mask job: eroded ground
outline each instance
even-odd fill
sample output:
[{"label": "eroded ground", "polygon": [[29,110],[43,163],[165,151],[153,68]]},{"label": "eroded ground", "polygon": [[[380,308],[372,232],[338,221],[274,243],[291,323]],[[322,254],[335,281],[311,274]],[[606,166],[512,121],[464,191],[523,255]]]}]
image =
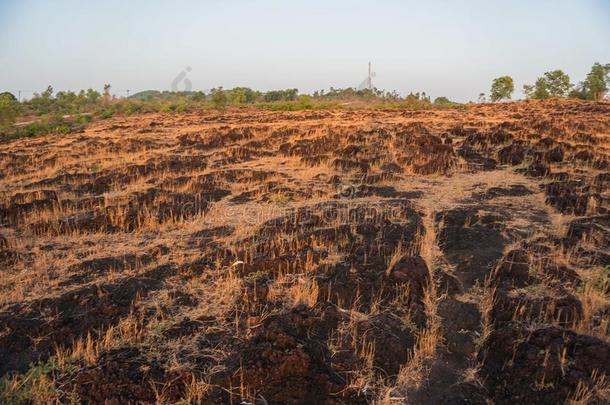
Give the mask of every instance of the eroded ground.
[{"label": "eroded ground", "polygon": [[281,113],[249,111],[141,115],[93,123],[84,132],[0,144],[0,369],[4,399],[96,403],[154,402],[291,404],[396,403],[417,404],[604,403],[610,399],[609,287],[610,243],[610,103],[562,102],[477,105],[461,111],[332,111]]}]

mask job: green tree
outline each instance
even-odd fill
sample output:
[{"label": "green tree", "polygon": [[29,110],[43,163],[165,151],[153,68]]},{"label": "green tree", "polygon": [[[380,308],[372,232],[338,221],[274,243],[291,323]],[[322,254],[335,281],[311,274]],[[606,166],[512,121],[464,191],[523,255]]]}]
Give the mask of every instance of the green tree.
[{"label": "green tree", "polygon": [[92,105],[98,103],[101,97],[101,95],[99,92],[89,88],[86,93],[86,95],[87,103]]},{"label": "green tree", "polygon": [[584,86],[593,100],[601,100],[608,90],[608,87],[610,83],[610,64],[602,65],[599,63],[595,63],[592,67],[584,82]]},{"label": "green tree", "polygon": [[514,83],[512,77],[508,76],[503,76],[494,79],[492,83],[490,94],[490,99],[494,102],[504,99],[510,99],[512,94],[514,90]]},{"label": "green tree", "polygon": [[292,101],[296,100],[298,93],[298,89],[287,89],[285,90],[277,90],[269,91],[264,94],[263,98],[265,102],[286,101]]},{"label": "green tree", "polygon": [[226,93],[223,89],[222,86],[219,87],[211,90],[211,97],[212,103],[216,109],[222,110],[226,107],[228,100]]},{"label": "green tree", "polygon": [[434,103],[434,105],[444,106],[447,105],[451,105],[455,104],[455,103],[451,101],[446,97],[443,96],[435,98]]},{"label": "green tree", "polygon": [[7,97],[13,101],[17,102],[18,101],[17,99],[12,93],[8,92],[2,92],[1,94],[0,92],[0,97]]},{"label": "green tree", "polygon": [[592,100],[591,96],[585,86],[583,82],[581,82],[571,90],[568,96],[568,97],[577,99],[586,100]]},{"label": "green tree", "polygon": [[49,85],[46,90],[39,94],[35,93],[32,98],[29,102],[29,106],[34,114],[39,115],[47,114],[52,111],[53,107],[53,88]]},{"label": "green tree", "polygon": [[193,101],[197,102],[204,101],[206,98],[206,96],[204,92],[200,91],[195,91],[191,93],[190,98]]},{"label": "green tree", "polygon": [[542,99],[566,97],[572,86],[569,76],[560,70],[555,70],[544,73],[542,77],[538,78],[534,85],[523,85],[524,92],[529,99]]},{"label": "green tree", "polygon": [[48,85],[47,89],[41,93],[41,97],[47,99],[51,99],[53,96],[54,90],[52,86],[50,85]]},{"label": "green tree", "polygon": [[228,98],[231,103],[237,104],[252,103],[256,100],[257,96],[257,92],[256,92],[249,88],[243,87],[236,87],[229,91]]},{"label": "green tree", "polygon": [[560,69],[544,73],[544,79],[546,82],[549,96],[553,98],[566,97],[572,86],[570,82],[570,77]]},{"label": "green tree", "polygon": [[548,99],[550,95],[547,81],[543,78],[538,78],[534,85],[524,85],[523,90],[525,94],[528,99],[537,99],[541,100]]},{"label": "green tree", "polygon": [[6,92],[1,94],[0,95],[0,130],[4,129],[13,125],[15,118],[19,115],[20,109],[20,105],[15,98],[11,93]]},{"label": "green tree", "polygon": [[70,91],[60,91],[56,93],[55,101],[56,107],[60,112],[65,113],[74,113],[78,112],[77,96],[74,92]]}]

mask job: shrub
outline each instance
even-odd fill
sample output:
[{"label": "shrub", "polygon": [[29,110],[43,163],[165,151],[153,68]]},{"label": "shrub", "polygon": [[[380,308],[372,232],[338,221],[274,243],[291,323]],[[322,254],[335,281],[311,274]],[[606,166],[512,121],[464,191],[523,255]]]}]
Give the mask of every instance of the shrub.
[{"label": "shrub", "polygon": [[6,128],[12,126],[14,123],[16,118],[19,114],[20,110],[20,106],[14,96],[10,93],[2,93],[0,96],[0,129]]},{"label": "shrub", "polygon": [[225,92],[222,87],[220,87],[216,89],[212,89],[211,94],[211,98],[214,108],[221,110],[225,108],[227,104],[228,101],[227,96]]}]

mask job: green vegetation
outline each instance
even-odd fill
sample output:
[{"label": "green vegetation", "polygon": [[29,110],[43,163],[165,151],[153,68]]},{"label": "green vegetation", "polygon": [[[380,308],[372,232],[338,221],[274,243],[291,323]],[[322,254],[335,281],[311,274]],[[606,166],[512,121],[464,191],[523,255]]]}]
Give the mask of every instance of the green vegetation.
[{"label": "green vegetation", "polygon": [[78,116],[71,120],[66,120],[59,116],[44,117],[38,120],[25,125],[7,128],[0,132],[0,140],[9,140],[25,138],[31,138],[52,133],[65,134],[77,131],[82,129],[83,125],[91,121],[91,116],[87,115]]},{"label": "green vegetation", "polygon": [[6,376],[0,379],[0,403],[5,404],[16,404],[45,403],[55,395],[55,388],[53,384],[53,375],[62,369],[60,363],[54,355],[46,361],[31,365],[29,370],[24,374],[16,376]]},{"label": "green vegetation", "polygon": [[263,100],[266,102],[289,101],[293,101],[296,100],[298,93],[298,89],[289,89],[285,90],[275,90],[264,93]]},{"label": "green vegetation", "polygon": [[502,76],[493,80],[492,86],[490,92],[490,97],[491,101],[495,102],[504,99],[510,99],[514,90],[514,83],[512,77],[508,76]]},{"label": "green vegetation", "polygon": [[[292,111],[337,108],[394,108],[398,109],[469,108],[464,104],[454,102],[443,96],[435,98],[433,102],[425,92],[411,93],[402,98],[397,92],[377,89],[333,88],[315,91],[310,95],[302,94],[295,88],[263,92],[244,87],[237,87],[227,90],[220,87],[212,89],[208,94],[202,91],[186,91],[178,92],[150,90],[137,93],[127,98],[118,98],[111,93],[111,84],[105,84],[101,93],[92,89],[77,91],[55,91],[51,85],[39,93],[35,93],[31,99],[19,102],[10,92],[0,93],[0,141],[33,137],[46,134],[74,132],[93,119],[107,119],[115,116],[158,112],[175,113],[214,108],[220,110],[245,106],[249,106],[277,111]],[[610,86],[610,64],[595,63],[584,81],[575,86],[571,84],[569,76],[561,70],[555,70],[544,73],[534,84],[523,86],[526,97],[532,99],[542,99],[570,97],[586,100],[602,100]],[[514,88],[513,77],[504,76],[494,79],[488,98],[494,102],[511,98]],[[485,93],[479,93],[478,102],[486,102]]]},{"label": "green vegetation", "polygon": [[6,92],[0,94],[0,130],[5,128],[10,127],[14,124],[16,118],[19,114],[21,108],[15,97],[10,93]]},{"label": "green vegetation", "polygon": [[561,70],[553,70],[555,71],[546,72],[542,77],[538,78],[534,85],[524,85],[524,92],[528,99],[537,99],[560,98],[567,97],[572,86],[569,76]]},{"label": "green vegetation", "polygon": [[227,92],[222,89],[224,88],[220,87],[217,89],[212,89],[211,94],[211,99],[213,106],[217,109],[224,109],[226,106],[228,101]]},{"label": "green vegetation", "polygon": [[251,104],[255,102],[259,98],[262,96],[262,93],[245,87],[236,87],[229,91],[227,96],[228,100],[231,104]]},{"label": "green vegetation", "polygon": [[437,106],[452,106],[459,105],[459,103],[454,102],[450,100],[446,97],[442,96],[443,97],[437,97],[434,101],[434,105]]},{"label": "green vegetation", "polygon": [[592,67],[584,82],[580,83],[580,92],[575,94],[577,94],[585,97],[578,97],[590,100],[601,100],[608,91],[610,84],[610,64],[602,65],[599,63],[595,63]]},{"label": "green vegetation", "polygon": [[610,64],[603,65],[599,63],[595,63],[584,81],[575,86],[571,84],[569,76],[561,70],[556,70],[544,73],[542,77],[538,78],[534,85],[524,85],[523,89],[528,99],[536,99],[563,98],[567,97],[585,100],[593,100],[598,101],[604,98],[610,86]]}]

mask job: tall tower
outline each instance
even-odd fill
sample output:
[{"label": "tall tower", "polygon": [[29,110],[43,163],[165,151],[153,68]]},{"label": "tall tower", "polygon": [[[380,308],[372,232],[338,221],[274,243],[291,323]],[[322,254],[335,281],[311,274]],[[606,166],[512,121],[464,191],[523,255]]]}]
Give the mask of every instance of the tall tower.
[{"label": "tall tower", "polygon": [[368,67],[368,89],[371,90],[372,90],[372,72],[371,63],[369,60]]}]

